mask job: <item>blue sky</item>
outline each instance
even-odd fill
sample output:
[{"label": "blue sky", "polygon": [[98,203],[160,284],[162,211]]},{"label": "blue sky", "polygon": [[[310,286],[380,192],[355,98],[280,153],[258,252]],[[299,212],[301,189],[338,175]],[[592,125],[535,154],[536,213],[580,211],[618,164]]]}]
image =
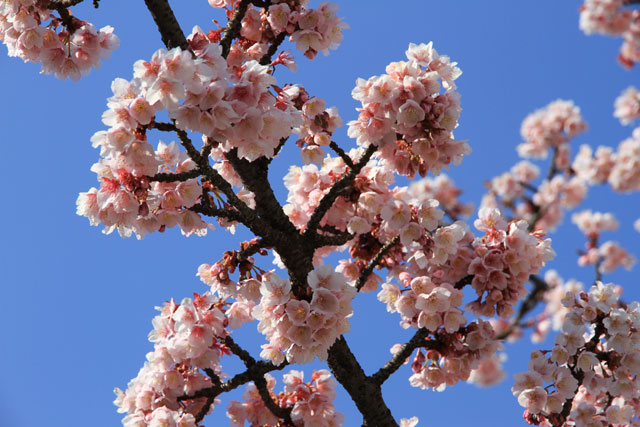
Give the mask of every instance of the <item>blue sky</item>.
[{"label": "blue sky", "polygon": [[[118,426],[121,418],[112,404],[114,386],[123,387],[135,376],[151,346],[146,339],[156,307],[171,298],[179,299],[207,289],[195,276],[198,264],[215,262],[225,250],[237,248],[247,234],[228,235],[219,229],[204,238],[184,237],[174,230],[137,240],[105,235],[75,213],[76,194],[98,184],[89,168],[99,157],[89,140],[93,133],[104,128],[101,119],[114,77],[131,78],[133,61],[150,57],[163,44],[142,2],[103,1],[96,12],[88,2],[74,9],[75,15],[101,26],[114,25],[122,43],[111,59],[78,83],[40,75],[38,66],[0,55],[2,134],[0,180],[4,182],[0,218],[4,225],[0,239],[0,272],[4,299],[0,315],[4,330],[0,364],[0,425],[16,427],[55,426]],[[294,52],[300,62],[297,74],[275,73],[280,83],[298,83],[338,108],[345,122],[355,117],[356,102],[349,97],[356,79],[382,73],[387,63],[403,59],[407,44],[434,41],[434,48],[458,62],[464,74],[458,81],[463,110],[456,138],[468,139],[474,153],[448,173],[465,190],[463,200],[479,204],[484,182],[514,165],[521,121],[530,112],[558,98],[575,100],[591,128],[573,144],[616,145],[631,134],[632,127],[622,127],[612,116],[614,100],[625,87],[638,83],[637,70],[625,71],[615,63],[620,40],[582,34],[578,28],[578,0],[455,2],[417,1],[342,1],[339,14],[351,26],[340,49],[310,62]],[[527,341],[507,346],[509,378],[495,388],[481,389],[461,383],[440,393],[410,388],[405,366],[382,389],[395,418],[420,416],[421,425],[478,426],[525,425],[520,408],[510,392],[512,374],[526,369],[529,352],[536,347]],[[348,340],[369,374],[390,358],[387,348],[411,335],[398,327],[399,317],[389,314],[372,294],[359,296]],[[630,224],[640,216],[640,196],[615,194],[604,188],[591,188],[588,199],[577,209],[611,210],[621,222],[620,232],[603,236],[617,241],[636,254],[640,254],[640,240]],[[593,270],[577,268],[575,250],[583,247],[583,238],[567,216],[560,230],[550,236],[558,256],[549,266],[566,278],[573,277],[590,284]],[[210,19],[223,19],[204,0],[172,3],[185,32],[197,23],[204,29],[213,28]],[[282,201],[286,196],[281,180],[290,162],[300,162],[291,148],[276,162],[270,176]],[[605,280],[625,285],[624,300],[640,299],[632,271],[605,276]],[[337,406],[347,417],[347,425],[359,425],[362,420],[345,393],[340,391]],[[251,331],[241,331],[236,339],[249,349],[258,349],[264,338]],[[206,424],[227,424],[223,406],[219,406]],[[336,136],[345,147],[353,146],[344,128]],[[224,367],[231,374],[240,367],[231,362]]]}]

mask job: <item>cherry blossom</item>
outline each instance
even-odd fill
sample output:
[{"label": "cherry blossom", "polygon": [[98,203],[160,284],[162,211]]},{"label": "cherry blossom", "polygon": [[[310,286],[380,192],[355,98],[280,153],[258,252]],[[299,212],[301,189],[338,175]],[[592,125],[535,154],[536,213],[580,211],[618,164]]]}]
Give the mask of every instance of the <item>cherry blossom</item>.
[{"label": "cherry blossom", "polygon": [[112,27],[106,26],[98,30],[91,24],[73,17],[65,7],[57,8],[59,16],[54,15],[54,11],[48,8],[49,2],[42,2],[18,0],[7,0],[0,3],[0,40],[7,46],[9,57],[18,57],[26,62],[41,63],[43,74],[53,74],[61,80],[69,78],[76,82],[82,77],[88,75],[92,68],[96,69],[100,67],[100,60],[106,60],[119,45],[119,40]]},{"label": "cherry blossom", "polygon": [[447,56],[439,55],[430,43],[417,45],[411,44],[406,52],[408,61],[402,61],[389,64],[384,75],[372,77],[368,80],[358,79],[351,96],[362,103],[358,120],[349,122],[348,136],[357,139],[357,143],[362,146],[372,144],[380,147],[382,160],[391,164],[393,169],[402,175],[413,177],[417,172],[424,177],[430,169],[435,176],[451,163],[458,166],[463,156],[470,154],[470,146],[464,141],[454,140],[452,132],[456,126],[460,112],[459,95],[453,82],[462,73]]}]

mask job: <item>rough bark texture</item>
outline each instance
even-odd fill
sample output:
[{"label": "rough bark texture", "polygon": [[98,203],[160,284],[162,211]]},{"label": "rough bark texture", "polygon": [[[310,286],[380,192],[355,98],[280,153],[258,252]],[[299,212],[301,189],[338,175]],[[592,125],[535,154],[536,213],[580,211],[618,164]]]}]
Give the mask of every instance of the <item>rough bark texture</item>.
[{"label": "rough bark texture", "polygon": [[188,50],[189,46],[185,36],[169,4],[168,0],[145,0],[145,3],[155,22],[161,35],[162,41],[168,49],[179,47],[184,50]]},{"label": "rough bark texture", "polygon": [[343,337],[340,337],[332,346],[329,351],[328,363],[334,376],[347,391],[363,416],[363,425],[370,426],[398,426],[383,399],[380,385],[370,377],[366,375]]}]

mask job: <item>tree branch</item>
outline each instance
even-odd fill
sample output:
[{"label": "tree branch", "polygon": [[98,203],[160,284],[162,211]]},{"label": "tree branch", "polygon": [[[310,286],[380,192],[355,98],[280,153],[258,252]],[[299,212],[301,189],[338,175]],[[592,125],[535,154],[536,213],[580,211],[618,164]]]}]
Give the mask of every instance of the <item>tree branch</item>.
[{"label": "tree branch", "polygon": [[339,147],[337,143],[333,141],[331,141],[329,145],[329,146],[345,163],[349,168],[353,168],[354,166],[352,159],[351,159],[341,147]]},{"label": "tree branch", "polygon": [[225,218],[231,221],[235,221],[243,223],[243,219],[242,215],[238,212],[234,210],[228,209],[220,209],[202,205],[203,204],[197,204],[188,209],[194,212],[198,213],[212,217],[220,217]]},{"label": "tree branch", "polygon": [[356,236],[347,232],[342,232],[335,235],[318,235],[315,240],[315,246],[319,247],[330,246],[340,246],[346,243],[351,240]]},{"label": "tree branch", "polygon": [[[265,405],[275,416],[285,420],[286,424],[294,427],[294,423],[291,419],[291,412],[292,408],[287,407],[285,408],[281,407],[274,402],[270,395],[264,375],[256,375],[253,380]],[[245,366],[249,369],[257,365],[256,361],[247,351],[243,349],[228,335],[224,339],[224,344],[236,355],[244,362]],[[286,361],[282,364],[283,368],[287,363]]]},{"label": "tree branch", "polygon": [[429,342],[424,340],[430,332],[425,328],[420,328],[414,335],[410,340],[410,341],[403,345],[399,351],[395,353],[391,359],[381,368],[376,373],[371,376],[371,378],[376,384],[381,385],[394,373],[400,368],[416,348],[429,346]]},{"label": "tree branch", "polygon": [[399,242],[400,236],[398,235],[382,247],[374,257],[370,261],[366,267],[362,271],[357,281],[356,282],[355,286],[358,291],[363,287],[376,266],[379,264],[382,259],[391,249],[394,246]]},{"label": "tree branch", "polygon": [[186,181],[190,179],[196,178],[202,174],[198,167],[189,171],[177,173],[158,173],[154,175],[149,177],[149,181],[166,182]]},{"label": "tree branch", "polygon": [[[85,0],[52,0],[48,2],[47,8],[56,10],[60,7],[62,7],[66,8],[74,6],[84,1]],[[94,8],[95,6],[95,1],[94,3]]]},{"label": "tree branch", "polygon": [[145,0],[145,3],[153,18],[161,35],[162,41],[168,49],[178,47],[185,51],[189,50],[189,45],[183,32],[169,4],[168,0]]},{"label": "tree branch", "polygon": [[[253,210],[248,207],[244,202],[237,197],[232,187],[209,163],[208,155],[211,149],[210,145],[205,145],[201,152],[195,149],[192,142],[185,131],[178,128],[175,123],[157,122],[153,122],[146,127],[148,128],[168,132],[176,132],[182,145],[191,159],[198,165],[198,168],[205,177],[210,182],[227,197],[227,202],[232,206],[237,209],[241,216],[240,221],[261,237],[269,233],[265,226],[264,222],[260,221]],[[261,235],[255,230],[260,230]]]},{"label": "tree branch", "polygon": [[472,275],[467,275],[458,281],[453,287],[459,290],[463,288],[472,282],[474,276]]},{"label": "tree branch", "polygon": [[340,180],[335,183],[328,193],[324,195],[311,217],[304,233],[304,237],[308,238],[316,233],[316,230],[325,214],[331,207],[341,192],[351,184],[357,175],[370,159],[377,149],[377,145],[371,144],[354,167],[349,170]]},{"label": "tree branch", "polygon": [[337,381],[342,385],[349,394],[356,405],[359,411],[363,416],[363,425],[368,426],[398,426],[383,398],[380,385],[367,376],[351,351],[343,336],[340,336],[330,348],[327,361],[332,372]]},{"label": "tree branch", "polygon": [[232,18],[227,25],[224,35],[220,42],[222,49],[222,56],[226,59],[229,53],[232,41],[240,34],[241,27],[241,23],[251,2],[250,0],[241,0]]},{"label": "tree branch", "polygon": [[262,65],[269,65],[272,61],[272,57],[277,51],[279,47],[283,42],[287,35],[284,31],[278,35],[274,41],[269,47],[266,53],[262,57],[259,62]]}]

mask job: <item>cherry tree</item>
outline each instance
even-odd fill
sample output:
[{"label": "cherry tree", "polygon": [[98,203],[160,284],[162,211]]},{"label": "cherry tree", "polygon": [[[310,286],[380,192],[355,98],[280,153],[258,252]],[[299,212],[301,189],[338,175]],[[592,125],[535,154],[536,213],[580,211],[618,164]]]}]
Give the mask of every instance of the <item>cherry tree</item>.
[{"label": "cherry tree", "polygon": [[[160,305],[148,337],[153,346],[137,376],[116,391],[115,404],[125,426],[203,426],[209,413],[225,412],[232,425],[341,425],[346,418],[333,406],[338,386],[348,393],[366,425],[417,425],[419,416],[399,418],[386,405],[382,385],[405,364],[410,365],[409,387],[442,391],[464,380],[485,387],[503,380],[504,343],[522,338],[528,329],[535,343],[555,332],[555,345],[532,352],[526,371],[516,375],[512,391],[529,424],[548,426],[639,426],[640,304],[623,300],[621,284],[606,283],[603,277],[619,268],[631,268],[635,260],[623,246],[600,236],[620,227],[613,213],[578,210],[570,218],[585,237],[577,262],[594,270],[593,283],[583,284],[542,268],[556,256],[549,235],[562,223],[564,214],[584,201],[590,186],[606,186],[617,193],[640,190],[640,132],[638,128],[617,147],[583,145],[573,152],[569,143],[588,128],[579,107],[569,100],[555,100],[524,118],[517,153],[524,159],[490,180],[478,210],[460,200],[461,189],[443,171],[463,166],[473,144],[453,136],[462,112],[456,80],[462,73],[456,62],[431,43],[409,43],[405,52],[373,76],[358,79],[351,95],[359,104],[354,120],[344,122],[337,109],[301,85],[277,81],[277,69],[296,70],[297,61],[317,61],[339,47],[347,26],[334,3],[311,4],[303,0],[208,0],[227,21],[184,31],[167,0],[145,0],[165,47],[143,56],[113,82],[100,128],[90,139],[101,158],[91,167],[99,183],[77,197],[77,213],[109,233],[139,238],[176,227],[185,236],[230,233],[246,228],[253,236],[202,264],[196,272],[203,285],[190,297]],[[76,81],[90,74],[119,46],[113,27],[98,28],[71,13],[80,1],[4,0],[0,5],[0,37],[11,55],[41,65],[42,73]],[[387,362],[367,374],[348,343],[354,299],[372,292],[402,329],[414,331],[412,337],[391,347]],[[579,13],[582,31],[622,37],[620,65],[630,68],[640,57],[640,11],[624,0],[587,0]],[[615,101],[615,115],[624,126],[640,118],[640,91],[630,86]],[[257,328],[263,339],[260,354],[251,354],[235,335],[239,328]],[[272,166],[284,146],[297,146],[300,161],[283,173]],[[297,367],[318,360],[326,364],[307,378]],[[242,387],[242,399],[222,405],[219,397]],[[274,191],[276,180],[284,180],[287,202],[281,205]],[[224,364],[236,357],[245,367],[237,374],[228,374]],[[343,126],[351,140],[341,141],[333,135]],[[284,48],[286,41],[297,51],[295,55]]]}]

